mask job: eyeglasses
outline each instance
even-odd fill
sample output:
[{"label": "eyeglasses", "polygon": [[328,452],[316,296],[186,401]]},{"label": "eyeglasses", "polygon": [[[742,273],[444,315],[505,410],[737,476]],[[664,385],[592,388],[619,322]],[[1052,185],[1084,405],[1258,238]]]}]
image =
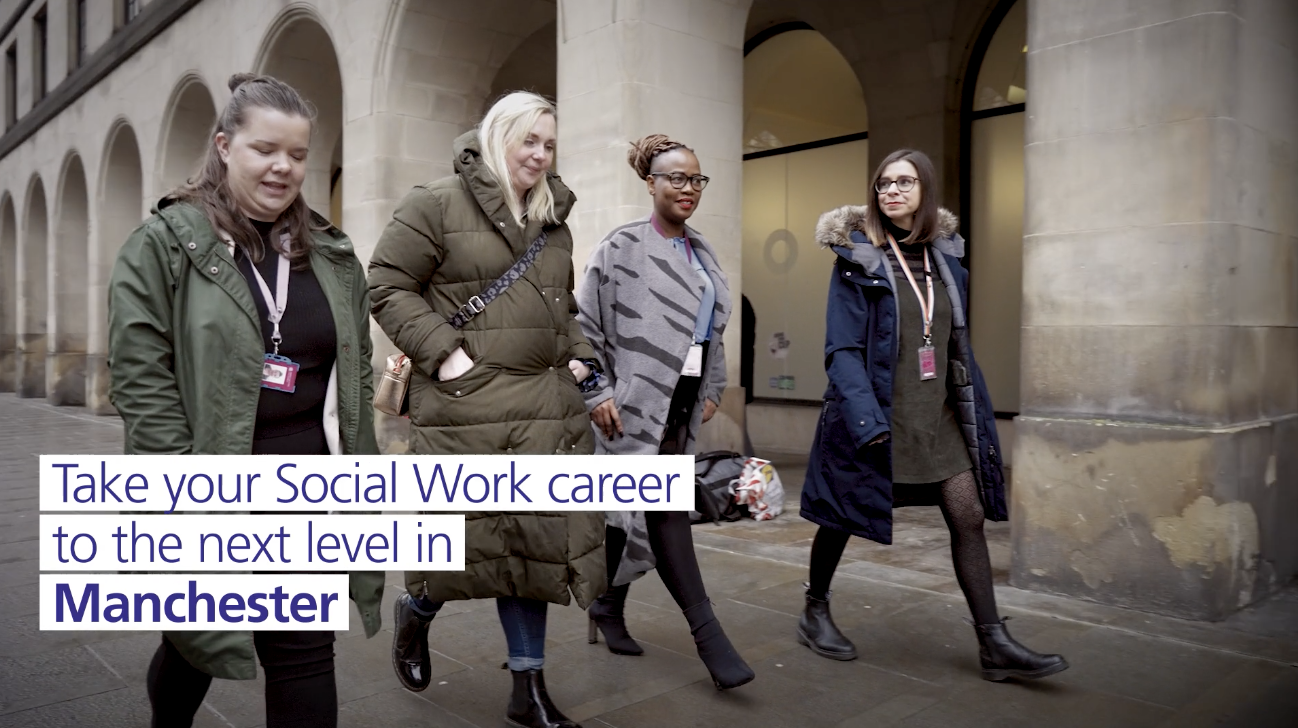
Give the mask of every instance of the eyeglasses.
[{"label": "eyeglasses", "polygon": [[674,189],[683,189],[687,181],[695,190],[700,191],[704,190],[711,179],[706,176],[700,175],[688,176],[679,172],[672,173],[650,173],[647,177],[665,177]]},{"label": "eyeglasses", "polygon": [[893,184],[896,184],[899,191],[904,193],[912,190],[919,181],[915,178],[907,176],[903,176],[894,180],[887,178],[881,178],[877,180],[874,186],[877,193],[882,194],[886,193]]}]

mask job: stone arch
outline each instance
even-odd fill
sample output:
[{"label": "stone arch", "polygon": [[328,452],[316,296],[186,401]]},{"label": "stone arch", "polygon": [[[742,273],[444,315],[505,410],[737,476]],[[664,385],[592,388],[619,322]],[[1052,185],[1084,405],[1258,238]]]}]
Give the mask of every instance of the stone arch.
[{"label": "stone arch", "polygon": [[62,170],[53,214],[54,228],[50,259],[52,266],[51,276],[50,349],[46,369],[47,398],[53,405],[85,405],[86,359],[88,336],[88,270],[85,264],[89,251],[89,200],[84,166],[80,157],[75,151],[69,153]]},{"label": "stone arch", "polygon": [[[378,60],[374,108],[380,111],[363,132],[390,141],[370,163],[378,165],[371,176],[380,187],[372,197],[397,200],[413,185],[452,173],[451,148],[454,138],[473,126],[479,119],[492,95],[494,80],[516,49],[557,20],[557,8],[553,0],[519,0],[511,2],[508,13],[500,13],[495,5],[447,0],[397,0],[391,7]],[[558,38],[552,29],[549,36],[553,42]]]},{"label": "stone arch", "polygon": [[197,170],[209,145],[215,127],[217,112],[211,91],[201,77],[194,73],[187,73],[177,83],[168,102],[162,126],[163,132],[160,142],[156,175],[158,190],[169,191],[185,183]]},{"label": "stone arch", "polygon": [[557,98],[557,20],[553,20],[538,29],[520,43],[504,61],[495,74],[490,89],[481,106],[481,114],[485,112],[496,99],[508,92],[520,90],[531,91],[551,99]]},{"label": "stone arch", "polygon": [[91,248],[89,286],[89,337],[87,405],[98,414],[112,414],[116,411],[108,401],[109,379],[107,364],[107,286],[118,250],[144,217],[143,178],[140,149],[134,129],[126,119],[119,119],[111,127],[106,139],[96,199],[96,242]]},{"label": "stone arch", "polygon": [[1020,389],[1021,320],[1023,304],[1023,232],[1025,188],[1027,0],[1000,0],[989,5],[991,11],[978,33],[963,78],[961,109],[961,183],[962,223],[968,242],[969,292],[969,331],[994,404],[1001,413],[1018,413]]},{"label": "stone arch", "polygon": [[[868,199],[869,178],[861,170],[870,167],[869,112],[858,74],[836,44],[809,23],[788,21],[771,25],[753,35],[745,44],[743,66],[743,144],[742,283],[755,317],[755,342],[792,341],[779,358],[756,354],[761,347],[740,351],[742,380],[756,397],[811,403],[827,384],[818,344],[824,337],[823,307],[830,281],[824,274],[824,259],[816,254],[815,227],[823,210]],[[765,445],[774,439],[759,429],[753,436]],[[773,3],[763,3],[754,10],[768,10]]]},{"label": "stone arch", "polygon": [[17,222],[12,195],[7,190],[0,194],[0,392],[11,392],[15,390],[16,344],[19,275],[17,271]]},{"label": "stone arch", "polygon": [[18,250],[19,302],[16,390],[20,397],[31,398],[44,397],[46,393],[45,378],[45,364],[47,349],[49,287],[48,282],[48,209],[44,185],[39,175],[33,175],[27,191]]},{"label": "stone arch", "polygon": [[264,38],[254,67],[260,73],[273,76],[291,85],[316,107],[317,116],[302,194],[311,208],[325,216],[330,215],[331,177],[333,153],[342,137],[343,117],[343,90],[341,72],[335,45],[323,20],[312,9],[301,6],[292,6],[277,17]]}]

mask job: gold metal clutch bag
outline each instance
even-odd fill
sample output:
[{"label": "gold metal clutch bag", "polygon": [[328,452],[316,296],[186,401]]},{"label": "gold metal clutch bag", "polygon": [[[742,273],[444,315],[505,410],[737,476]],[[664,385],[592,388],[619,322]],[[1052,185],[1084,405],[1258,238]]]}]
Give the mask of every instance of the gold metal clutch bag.
[{"label": "gold metal clutch bag", "polygon": [[374,406],[377,410],[393,416],[401,416],[406,414],[408,409],[408,387],[411,374],[411,363],[408,357],[402,354],[387,357],[386,365],[376,389]]}]

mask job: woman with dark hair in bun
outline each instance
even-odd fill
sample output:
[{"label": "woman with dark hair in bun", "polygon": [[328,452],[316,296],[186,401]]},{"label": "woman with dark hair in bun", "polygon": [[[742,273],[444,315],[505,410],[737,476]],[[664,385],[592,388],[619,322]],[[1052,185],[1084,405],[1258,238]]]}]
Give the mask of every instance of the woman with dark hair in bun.
[{"label": "woman with dark hair in bun", "polygon": [[[301,193],[315,117],[314,109],[291,87],[272,77],[240,74],[230,78],[231,97],[220,116],[201,168],[192,180],[157,203],[153,215],[131,234],[118,255],[109,286],[109,354],[112,400],[124,421],[126,453],[320,455],[378,454],[373,425],[369,299],[364,272],[346,235],[308,207]],[[213,678],[255,679],[257,660],[264,668],[267,727],[338,725],[332,631],[182,631],[165,633],[146,675],[154,726],[190,726]],[[369,637],[379,631],[383,572],[352,573],[350,591]]]},{"label": "woman with dark hair in bun", "polygon": [[[584,396],[598,435],[597,454],[692,454],[700,425],[714,415],[727,379],[722,335],[732,308],[727,280],[709,243],[685,223],[694,213],[709,179],[701,174],[698,157],[685,145],[658,133],[633,142],[627,158],[653,197],[653,213],[612,230],[590,257],[577,301],[582,329],[604,367],[603,376]],[[755,675],[729,641],[717,619],[705,589],[694,550],[688,515],[684,512],[608,512],[605,544],[610,588],[590,606],[590,642],[596,642],[599,629],[614,654],[639,655],[644,651],[628,634],[622,614],[631,582],[654,566],[689,623],[700,656],[720,691],[750,682]]]}]

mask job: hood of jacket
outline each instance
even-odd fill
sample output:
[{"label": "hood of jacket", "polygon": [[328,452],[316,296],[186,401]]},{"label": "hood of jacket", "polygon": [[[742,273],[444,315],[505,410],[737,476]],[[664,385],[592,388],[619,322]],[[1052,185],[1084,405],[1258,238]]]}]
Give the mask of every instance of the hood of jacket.
[{"label": "hood of jacket", "polygon": [[[477,130],[471,130],[458,137],[453,143],[454,169],[466,182],[470,190],[487,216],[495,219],[497,214],[503,211],[508,214],[503,191],[498,181],[488,168],[482,155],[480,142]],[[559,176],[552,172],[547,172],[546,178],[555,200],[556,223],[563,224],[576,202],[576,195],[564,184]]]},{"label": "hood of jacket", "polygon": [[[868,205],[847,205],[825,212],[820,216],[815,231],[815,238],[821,247],[835,249],[842,257],[853,258],[847,251],[853,251],[858,245],[872,246],[865,232],[865,224],[872,212]],[[933,245],[936,249],[958,258],[964,257],[965,241],[958,233],[959,222],[957,216],[946,208],[939,208],[937,232]]]}]

